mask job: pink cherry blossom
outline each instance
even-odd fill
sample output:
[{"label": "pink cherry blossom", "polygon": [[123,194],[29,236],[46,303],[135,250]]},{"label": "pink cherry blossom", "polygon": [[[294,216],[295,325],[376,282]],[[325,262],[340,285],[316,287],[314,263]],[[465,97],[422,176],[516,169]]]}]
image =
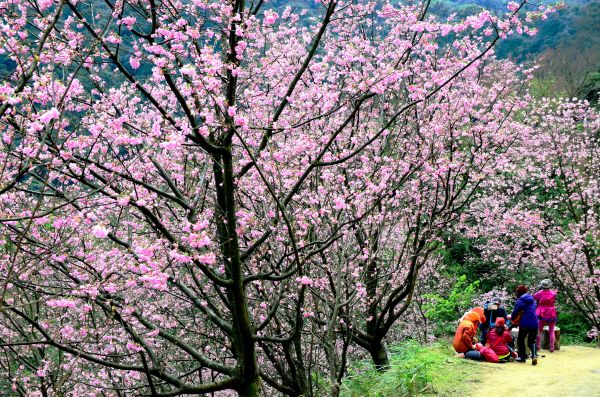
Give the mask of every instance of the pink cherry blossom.
[{"label": "pink cherry blossom", "polygon": [[91,230],[92,233],[95,237],[100,238],[105,238],[108,236],[109,232],[109,231],[105,226],[101,225],[95,225]]},{"label": "pink cherry blossom", "polygon": [[40,115],[39,119],[42,123],[46,124],[53,120],[58,119],[60,115],[60,112],[55,108],[53,108],[49,110]]}]

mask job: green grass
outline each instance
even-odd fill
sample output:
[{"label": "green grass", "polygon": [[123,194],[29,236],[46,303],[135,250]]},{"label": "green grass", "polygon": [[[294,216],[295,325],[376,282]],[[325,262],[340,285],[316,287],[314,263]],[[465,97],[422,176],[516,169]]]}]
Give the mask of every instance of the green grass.
[{"label": "green grass", "polygon": [[589,347],[600,347],[600,344],[594,341],[592,342],[585,342],[582,337],[578,336],[568,335],[570,334],[564,335],[561,334],[560,341],[561,346],[567,346],[571,345]]},{"label": "green grass", "polygon": [[449,344],[444,342],[426,346],[422,346],[413,341],[407,341],[392,348],[391,353],[390,369],[383,373],[378,373],[369,361],[363,361],[353,364],[345,381],[342,386],[342,397],[393,397],[438,396],[450,397],[464,395],[465,383],[476,383],[484,370],[482,366],[468,360],[455,358],[452,348]]}]

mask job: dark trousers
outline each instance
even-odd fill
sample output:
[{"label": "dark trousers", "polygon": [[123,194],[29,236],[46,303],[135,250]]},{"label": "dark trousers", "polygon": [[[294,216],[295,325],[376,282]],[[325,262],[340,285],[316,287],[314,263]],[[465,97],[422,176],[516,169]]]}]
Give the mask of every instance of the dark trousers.
[{"label": "dark trousers", "polygon": [[482,359],[481,354],[479,351],[475,350],[471,350],[465,353],[465,358],[468,359],[480,361]]},{"label": "dark trousers", "polygon": [[487,329],[482,330],[481,335],[481,344],[485,346],[487,341],[487,335],[490,329],[489,328],[485,328]]},{"label": "dark trousers", "polygon": [[517,338],[518,354],[521,359],[526,359],[527,357],[525,346],[525,339],[527,339],[527,345],[530,349],[533,357],[537,356],[536,348],[535,344],[538,330],[537,327],[530,328],[524,327],[519,327],[518,337]]}]

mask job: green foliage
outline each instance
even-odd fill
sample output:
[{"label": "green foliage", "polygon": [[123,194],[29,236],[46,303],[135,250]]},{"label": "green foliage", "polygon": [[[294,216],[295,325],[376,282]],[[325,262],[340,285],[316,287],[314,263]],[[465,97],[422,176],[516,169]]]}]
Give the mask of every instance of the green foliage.
[{"label": "green foliage", "polygon": [[383,373],[377,372],[371,363],[367,360],[356,363],[349,369],[349,373],[342,387],[341,396],[346,397],[406,397],[440,395],[449,397],[461,395],[462,382],[470,378],[475,379],[481,370],[477,363],[451,358],[453,353],[447,343],[422,346],[412,340],[408,340],[391,348],[391,354],[390,369]]},{"label": "green foliage", "polygon": [[5,254],[9,253],[13,253],[16,249],[16,246],[12,242],[8,240],[4,240],[4,238],[0,237],[0,239],[5,241],[4,244],[0,244],[0,253]]},{"label": "green foliage", "polygon": [[[545,78],[535,77],[530,83],[530,91],[533,96],[537,98],[549,97],[554,91],[555,79],[551,78]],[[562,95],[566,95],[566,93],[559,93]]]},{"label": "green foliage", "polygon": [[472,306],[474,297],[477,295],[480,282],[477,280],[469,282],[466,275],[460,275],[447,297],[436,294],[428,294],[424,295],[428,302],[424,305],[426,317],[436,323],[437,329],[433,332],[438,336],[453,333],[456,321],[464,312]]},{"label": "green foliage", "polygon": [[584,87],[582,89],[582,95],[584,98],[592,103],[597,104],[599,103],[600,95],[600,71],[596,72],[588,73]]},{"label": "green foliage", "polygon": [[462,276],[466,276],[471,279],[476,279],[480,280],[480,286],[482,290],[487,291],[494,288],[498,285],[497,280],[489,277],[494,269],[494,264],[484,261],[481,257],[481,251],[477,246],[482,243],[481,241],[464,237],[457,235],[446,235],[447,244],[443,254],[442,252],[445,275],[451,278],[456,278]]},{"label": "green foliage", "polygon": [[451,279],[465,276],[471,280],[479,280],[479,292],[486,292],[505,288],[509,291],[513,290],[518,284],[524,284],[529,285],[537,280],[539,276],[536,269],[529,266],[523,266],[519,269],[509,270],[502,268],[496,263],[482,257],[482,253],[480,247],[486,246],[487,242],[484,238],[477,239],[469,238],[454,234],[445,235],[446,247],[443,253],[443,275]]},{"label": "green foliage", "polygon": [[590,329],[591,325],[583,315],[578,311],[571,308],[564,304],[560,304],[564,299],[564,295],[559,293],[559,301],[557,326],[561,329],[561,344],[580,344],[584,342],[587,333]]}]

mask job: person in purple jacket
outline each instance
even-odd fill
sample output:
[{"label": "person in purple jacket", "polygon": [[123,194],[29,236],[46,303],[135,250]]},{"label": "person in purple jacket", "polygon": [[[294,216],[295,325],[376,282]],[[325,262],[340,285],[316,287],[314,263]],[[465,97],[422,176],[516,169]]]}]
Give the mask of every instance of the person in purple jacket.
[{"label": "person in purple jacket", "polygon": [[517,340],[518,352],[518,358],[514,361],[525,363],[527,356],[525,346],[525,339],[527,339],[527,346],[530,348],[532,357],[532,365],[537,365],[537,356],[536,339],[538,331],[538,319],[536,313],[536,303],[533,297],[527,293],[527,287],[523,285],[519,285],[516,289],[517,300],[511,316],[512,319],[518,317],[519,312],[521,315],[520,320],[518,325],[519,329]]}]

